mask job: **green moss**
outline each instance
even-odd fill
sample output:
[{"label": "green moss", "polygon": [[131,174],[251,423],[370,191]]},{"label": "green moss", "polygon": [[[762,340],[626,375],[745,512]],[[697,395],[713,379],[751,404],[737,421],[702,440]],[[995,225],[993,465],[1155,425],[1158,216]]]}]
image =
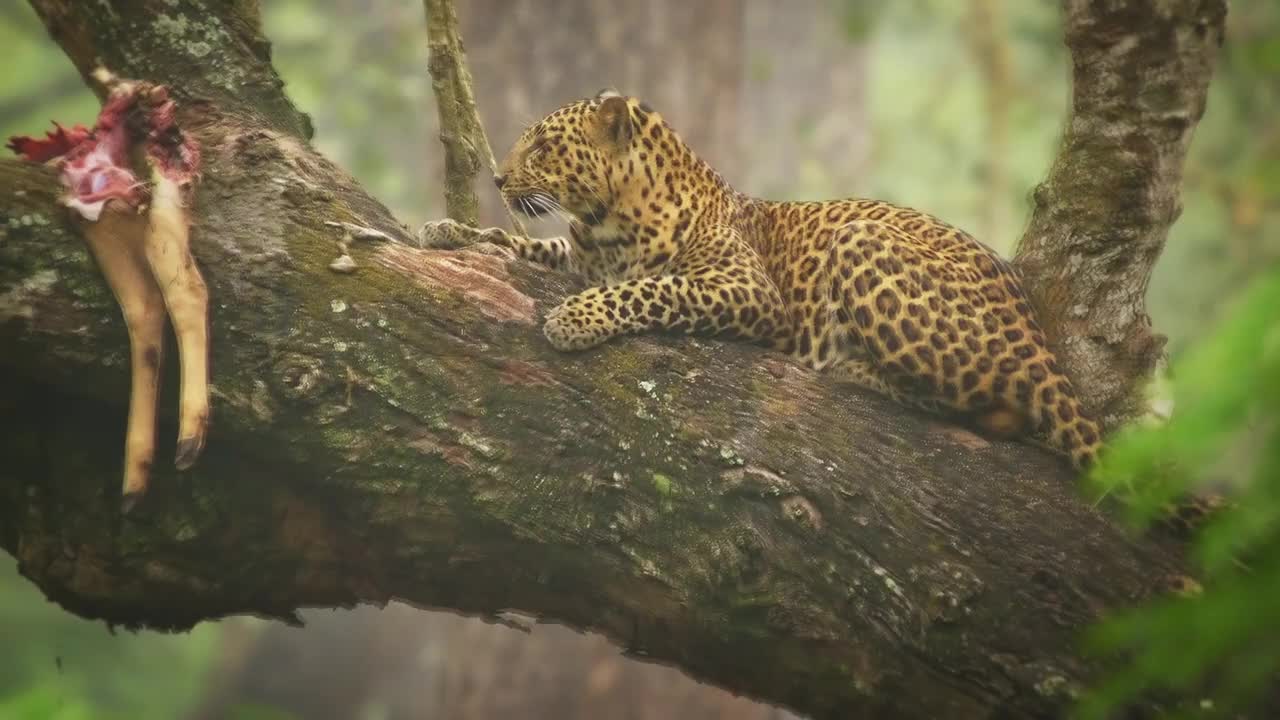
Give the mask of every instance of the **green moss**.
[{"label": "green moss", "polygon": [[652,478],[653,484],[658,493],[664,497],[670,496],[673,491],[673,483],[670,477],[660,473],[653,473]]},{"label": "green moss", "polygon": [[627,341],[614,341],[593,352],[592,367],[588,375],[591,383],[615,400],[625,401],[633,408],[636,401],[647,397],[638,386],[632,386],[623,383],[641,376],[649,369],[647,364]]}]

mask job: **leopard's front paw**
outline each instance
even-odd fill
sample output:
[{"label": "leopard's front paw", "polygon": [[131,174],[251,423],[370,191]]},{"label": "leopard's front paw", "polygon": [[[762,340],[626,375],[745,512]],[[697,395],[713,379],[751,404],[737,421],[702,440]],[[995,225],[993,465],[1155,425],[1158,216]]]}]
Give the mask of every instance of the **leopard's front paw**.
[{"label": "leopard's front paw", "polygon": [[420,246],[425,248],[442,249],[459,249],[475,242],[475,237],[478,233],[477,229],[463,224],[449,218],[425,222],[417,231],[417,238]]},{"label": "leopard's front paw", "polygon": [[499,228],[479,229],[448,218],[425,222],[417,231],[417,239],[420,246],[426,248],[452,250],[461,249],[483,242],[506,246],[510,245],[507,234]]},{"label": "leopard's front paw", "polygon": [[553,347],[561,351],[571,351],[587,349],[603,342],[608,338],[601,327],[593,323],[581,308],[572,306],[566,302],[549,311],[543,327],[544,334]]}]

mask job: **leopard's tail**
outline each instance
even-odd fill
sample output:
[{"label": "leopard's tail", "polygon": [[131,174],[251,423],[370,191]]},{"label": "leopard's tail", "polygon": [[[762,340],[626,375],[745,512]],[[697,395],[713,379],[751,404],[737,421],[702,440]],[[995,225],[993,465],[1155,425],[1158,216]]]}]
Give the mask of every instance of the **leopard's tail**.
[{"label": "leopard's tail", "polygon": [[1058,369],[1057,364],[1051,358],[1046,361],[1030,363],[1019,380],[1030,386],[1030,394],[1025,406],[1029,416],[1029,434],[1037,441],[1052,451],[1065,456],[1077,471],[1085,471],[1096,461],[1102,442],[1100,427],[1087,413],[1078,398],[1070,379]]}]

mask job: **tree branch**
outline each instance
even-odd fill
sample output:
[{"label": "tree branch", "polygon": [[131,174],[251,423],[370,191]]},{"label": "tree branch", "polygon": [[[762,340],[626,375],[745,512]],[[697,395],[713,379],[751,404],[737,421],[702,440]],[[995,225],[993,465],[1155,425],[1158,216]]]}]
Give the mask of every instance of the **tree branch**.
[{"label": "tree branch", "polygon": [[[451,0],[424,0],[427,21],[429,52],[429,69],[436,98],[441,130],[440,137],[445,150],[445,198],[448,217],[472,226],[479,226],[479,202],[473,186],[482,160],[496,173],[496,161],[479,116],[470,73],[467,67],[455,9]],[[528,235],[523,223],[508,209],[508,216],[517,234]]]},{"label": "tree branch", "polygon": [[[193,472],[157,466],[149,495],[127,518],[116,509],[128,365],[124,329],[110,295],[56,200],[57,180],[47,168],[0,162],[0,421],[13,430],[0,435],[0,544],[47,595],[75,613],[119,624],[175,628],[238,612],[293,619],[296,607],[381,603],[391,598],[493,618],[510,609],[604,633],[638,656],[678,665],[696,677],[819,717],[1039,717],[1057,712],[1098,668],[1075,654],[1078,631],[1105,611],[1151,597],[1185,572],[1176,548],[1129,537],[1075,496],[1072,479],[1056,460],[1020,444],[994,443],[866,394],[839,392],[817,376],[751,347],[707,341],[641,338],[576,355],[557,355],[536,331],[538,312],[566,291],[566,281],[500,255],[419,250],[382,206],[281,124],[280,112],[255,111],[202,78],[207,63],[158,63],[170,42],[149,32],[132,38],[113,71],[144,78],[150,68],[185,92],[179,122],[202,142],[207,169],[198,194],[192,247],[211,287],[214,415],[207,453]],[[122,1],[90,23],[47,14],[46,20],[79,30],[59,35],[76,57],[118,40],[140,10]],[[327,269],[339,246],[326,221],[353,222],[385,231],[394,241],[353,245],[359,268],[350,276]],[[261,42],[226,34],[212,52],[228,67],[253,66]],[[189,23],[229,23],[244,8],[183,3]],[[267,108],[287,108],[283,97],[255,99]]]},{"label": "tree branch", "polygon": [[354,248],[361,269],[349,277],[325,269],[335,246],[319,219],[349,216],[351,190],[294,169],[318,162],[297,145],[230,134],[210,150],[195,250],[209,280],[213,305],[215,420],[206,456],[191,474],[158,468],[151,492],[127,519],[115,510],[126,368],[123,328],[91,262],[53,206],[53,177],[42,168],[0,163],[0,188],[26,190],[3,210],[6,231],[0,263],[0,341],[5,347],[1,420],[21,431],[0,436],[0,542],[48,595],[77,613],[118,623],[181,628],[206,618],[246,612],[289,618],[296,607],[405,600],[489,617],[509,608],[605,633],[636,654],[678,664],[700,678],[824,718],[864,712],[880,717],[971,717],[1003,703],[1016,718],[1058,707],[1091,670],[1074,655],[1076,632],[1104,609],[1146,597],[1182,571],[1174,551],[1130,539],[1073,495],[1071,479],[1054,459],[1014,443],[994,444],[866,395],[839,394],[808,372],[747,347],[713,342],[638,340],[566,357],[547,348],[534,328],[535,306],[565,291],[555,280],[493,256],[418,250],[395,242]]},{"label": "tree branch", "polygon": [[91,88],[100,91],[89,77],[99,63],[114,70],[128,70],[129,75],[172,86],[177,97],[190,103],[195,99],[217,105],[223,114],[245,114],[264,127],[309,140],[313,132],[309,118],[294,107],[281,90],[284,84],[270,64],[270,45],[262,34],[256,0],[213,1],[209,0],[169,0],[155,12],[121,0],[87,3],[76,0],[29,0],[54,40],[61,46]]},{"label": "tree branch", "polygon": [[1147,412],[1142,389],[1163,357],[1164,337],[1154,333],[1144,304],[1148,282],[1169,230],[1181,211],[1179,198],[1183,165],[1195,126],[1203,114],[1214,63],[1225,32],[1225,0],[1185,0],[1114,3],[1103,0],[1064,0],[1066,41],[1073,58],[1073,104],[1060,153],[1047,178],[1034,192],[1035,211],[1015,258],[1058,355],[1075,378],[1084,403],[1108,429]]}]

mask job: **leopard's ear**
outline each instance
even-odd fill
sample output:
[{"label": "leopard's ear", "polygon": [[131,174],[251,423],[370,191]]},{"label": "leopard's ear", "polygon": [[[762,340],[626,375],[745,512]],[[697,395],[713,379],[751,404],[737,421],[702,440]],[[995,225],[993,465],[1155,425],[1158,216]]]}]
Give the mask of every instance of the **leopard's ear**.
[{"label": "leopard's ear", "polygon": [[612,95],[603,99],[596,111],[596,120],[601,134],[605,141],[619,148],[627,146],[630,142],[633,132],[630,110],[627,99],[619,95]]}]

